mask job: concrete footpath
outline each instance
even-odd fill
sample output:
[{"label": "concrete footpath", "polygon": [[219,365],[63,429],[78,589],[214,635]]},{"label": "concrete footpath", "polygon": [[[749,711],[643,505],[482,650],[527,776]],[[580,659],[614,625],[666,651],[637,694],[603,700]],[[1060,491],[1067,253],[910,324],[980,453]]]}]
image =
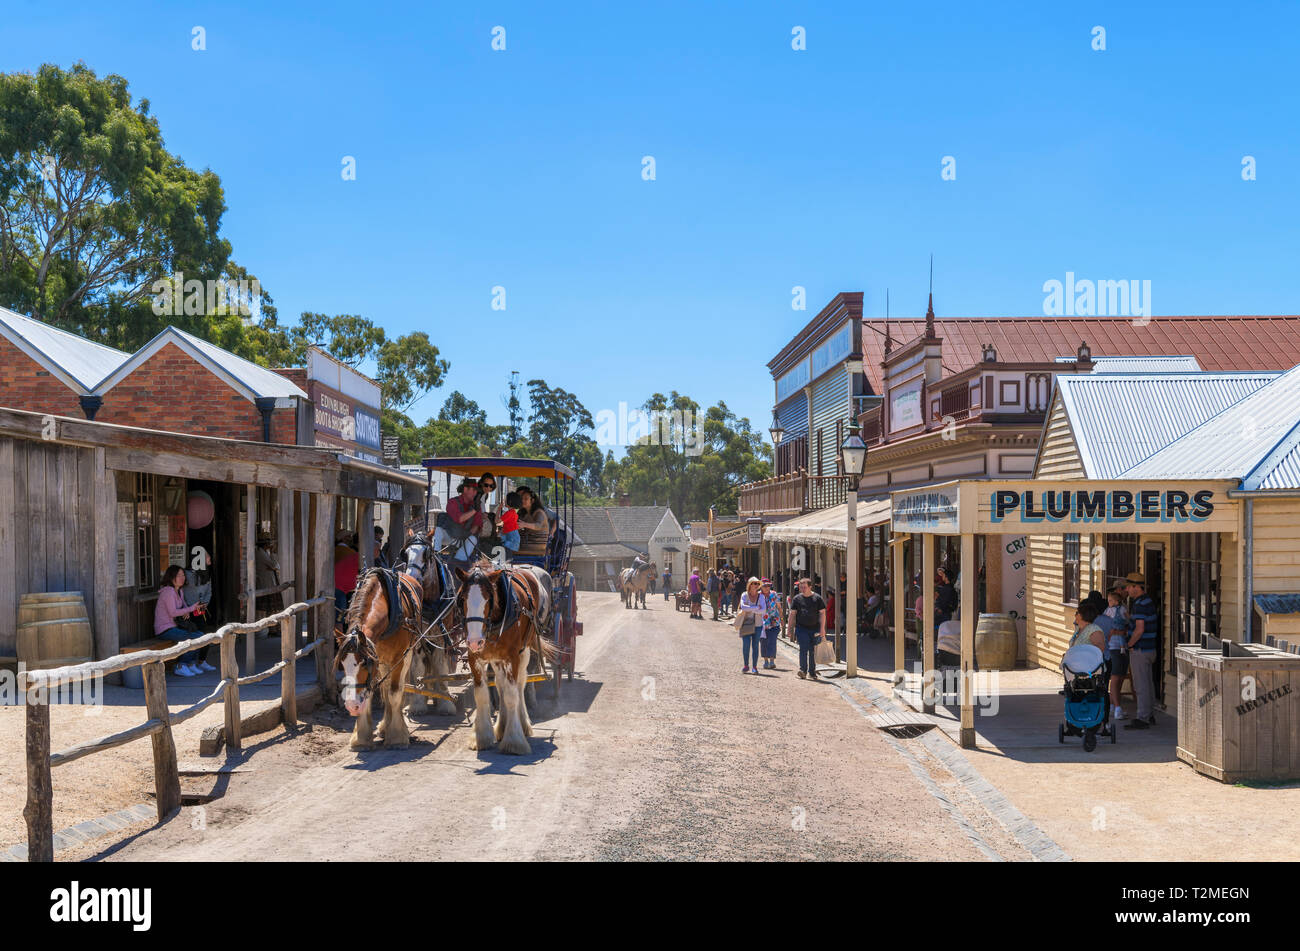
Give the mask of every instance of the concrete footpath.
[{"label": "concrete footpath", "polygon": [[[959,708],[939,705],[932,717],[937,726],[929,735],[944,735],[955,751],[1023,815],[1075,860],[1207,860],[1294,861],[1300,858],[1300,782],[1279,786],[1226,785],[1199,774],[1176,758],[1177,724],[1171,711],[1156,710],[1157,727],[1144,731],[1119,728],[1116,744],[1102,737],[1093,753],[1085,753],[1078,736],[1059,743],[1057,729],[1062,717],[1061,678],[1052,670],[1034,669],[998,672],[993,703],[976,706],[977,749],[961,750],[958,745]],[[862,638],[860,643],[858,683],[893,697],[892,643]],[[915,693],[904,691],[898,701],[910,700],[920,707]]]}]

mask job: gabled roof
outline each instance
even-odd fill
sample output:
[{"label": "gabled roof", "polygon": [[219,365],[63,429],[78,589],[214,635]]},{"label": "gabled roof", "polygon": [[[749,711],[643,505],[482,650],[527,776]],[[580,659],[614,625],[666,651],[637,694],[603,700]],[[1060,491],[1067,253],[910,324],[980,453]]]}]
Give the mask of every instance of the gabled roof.
[{"label": "gabled roof", "polygon": [[1063,401],[1087,479],[1112,479],[1133,473],[1125,471],[1170,445],[1188,432],[1279,378],[1279,372],[1235,373],[1202,373],[1174,374],[1107,374],[1061,375],[1056,378],[1056,399]]},{"label": "gabled roof", "polygon": [[[996,347],[999,362],[1054,362],[1057,357],[1075,353],[1081,341],[1088,344],[1095,360],[1107,356],[1189,355],[1208,371],[1286,370],[1300,363],[1300,316],[1157,316],[1144,325],[1135,325],[1132,317],[1038,317],[936,318],[936,335],[942,339],[942,360],[946,376],[967,369],[982,361],[982,345],[990,342]],[[863,367],[877,396],[882,392],[881,364],[884,358],[884,319],[872,318],[863,323]],[[924,334],[925,320],[919,318],[888,321],[895,350]]]},{"label": "gabled roof", "polygon": [[574,509],[573,529],[586,546],[620,544],[644,553],[648,551],[648,543],[668,510],[669,506],[579,506]]},{"label": "gabled roof", "polygon": [[130,355],[57,328],[51,325],[0,307],[0,334],[80,395],[89,395],[97,384],[128,359]]},{"label": "gabled roof", "polygon": [[289,379],[271,370],[252,363],[206,341],[173,327],[169,326],[102,380],[95,389],[98,394],[106,393],[166,346],[172,344],[225,381],[251,401],[260,398],[273,398],[286,401],[294,397],[306,399],[308,395]]},{"label": "gabled roof", "polygon": [[1300,364],[1223,410],[1123,473],[1125,477],[1154,479],[1165,478],[1194,479],[1241,479],[1243,489],[1300,489],[1295,459],[1300,442]]},{"label": "gabled roof", "polygon": [[577,560],[631,560],[640,552],[625,545],[616,543],[587,545],[575,545],[572,550],[571,558]]}]

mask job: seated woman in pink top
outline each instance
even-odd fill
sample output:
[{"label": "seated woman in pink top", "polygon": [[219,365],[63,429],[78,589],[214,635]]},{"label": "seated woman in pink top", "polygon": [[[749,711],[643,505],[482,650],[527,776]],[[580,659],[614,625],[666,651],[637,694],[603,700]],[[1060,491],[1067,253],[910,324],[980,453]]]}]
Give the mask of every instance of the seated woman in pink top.
[{"label": "seated woman in pink top", "polygon": [[[194,633],[177,626],[177,619],[201,613],[204,605],[186,605],[182,589],[185,583],[185,572],[180,566],[172,565],[164,573],[155,610],[154,628],[156,637],[179,642],[194,637]],[[206,663],[202,656],[206,651],[207,647],[188,652],[181,657],[175,668],[177,674],[184,677],[196,676],[205,671],[213,671],[217,669]]]}]

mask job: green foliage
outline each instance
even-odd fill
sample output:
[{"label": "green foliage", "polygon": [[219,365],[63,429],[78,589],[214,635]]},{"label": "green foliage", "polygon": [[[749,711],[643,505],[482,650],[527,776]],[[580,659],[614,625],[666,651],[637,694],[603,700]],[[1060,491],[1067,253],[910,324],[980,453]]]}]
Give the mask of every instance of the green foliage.
[{"label": "green foliage", "polygon": [[[605,483],[616,496],[628,492],[633,504],[669,503],[679,519],[690,520],[705,518],[711,505],[721,514],[735,514],[739,485],[771,476],[771,471],[761,434],[753,430],[747,418],[737,418],[722,401],[701,413],[698,403],[675,391],[669,397],[654,393],[642,407],[648,412],[666,414],[671,423],[629,449],[623,461],[608,460],[604,468]],[[698,422],[701,442],[695,443],[695,426],[680,427],[677,422]]]},{"label": "green foliage", "polygon": [[291,359],[295,365],[303,365],[308,347],[314,345],[323,349],[345,364],[355,367],[368,360],[374,360],[378,367],[377,380],[381,387],[383,404],[404,413],[418,400],[440,385],[449,369],[449,362],[440,357],[438,349],[423,331],[412,332],[393,340],[388,339],[384,330],[365,317],[348,314],[330,316],[318,313],[303,313],[299,324],[288,332]]},{"label": "green foliage", "polygon": [[83,64],[66,71],[48,63],[35,73],[0,74],[0,299],[13,308],[99,340],[105,335],[94,332],[107,323],[109,339],[130,342],[151,336],[134,325],[151,317],[147,296],[155,280],[179,272],[201,280],[220,278],[230,257],[230,245],[217,232],[226,207],[219,178],[210,171],[195,172],[166,150],[146,99],[133,107],[126,80],[117,74],[100,78]]}]

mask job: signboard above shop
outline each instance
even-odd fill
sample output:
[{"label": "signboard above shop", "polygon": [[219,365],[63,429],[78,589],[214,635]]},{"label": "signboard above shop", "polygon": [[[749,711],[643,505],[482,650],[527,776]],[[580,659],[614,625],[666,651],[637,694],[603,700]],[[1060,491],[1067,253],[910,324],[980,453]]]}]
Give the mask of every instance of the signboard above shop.
[{"label": "signboard above shop", "polygon": [[308,393],[312,401],[316,445],[339,449],[350,455],[382,465],[381,449],[380,388],[378,384],[317,348],[308,350]]},{"label": "signboard above shop", "polygon": [[1069,481],[1040,480],[1028,482],[971,481],[946,483],[892,494],[893,531],[939,534],[1054,534],[1105,532],[1168,533],[1237,531],[1237,501],[1226,496],[1236,482],[1193,482]]}]

